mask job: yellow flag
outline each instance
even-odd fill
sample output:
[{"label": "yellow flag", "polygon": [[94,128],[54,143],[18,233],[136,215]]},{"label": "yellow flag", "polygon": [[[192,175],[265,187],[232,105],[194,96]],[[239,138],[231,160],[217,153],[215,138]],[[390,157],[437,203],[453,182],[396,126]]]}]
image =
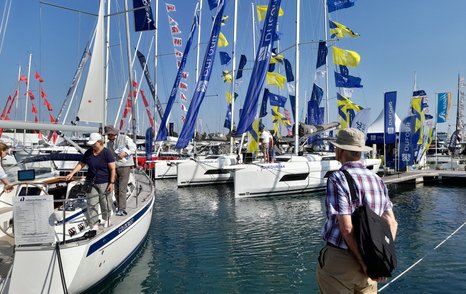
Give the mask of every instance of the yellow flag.
[{"label": "yellow flag", "polygon": [[232,78],[233,80],[232,74],[227,70],[223,70],[222,73],[222,77],[223,75],[224,82],[231,83],[232,83]]},{"label": "yellow flag", "polygon": [[248,131],[248,147],[247,152],[250,153],[256,153],[259,149],[259,141],[260,135],[259,131],[260,119],[258,118],[253,122],[252,127],[252,131]]},{"label": "yellow flag", "polygon": [[226,20],[230,17],[226,15],[222,17],[221,22],[221,26],[224,26],[226,22]]},{"label": "yellow flag", "polygon": [[282,63],[284,58],[284,56],[282,55],[274,55],[272,54],[270,62],[271,64],[275,64]]},{"label": "yellow flag", "polygon": [[228,90],[226,93],[226,99],[228,104],[232,104],[232,96],[230,92]]},{"label": "yellow flag", "polygon": [[225,47],[229,45],[229,44],[226,38],[223,34],[223,33],[220,32],[219,35],[218,43],[218,47]]},{"label": "yellow flag", "polygon": [[284,89],[284,85],[286,81],[286,77],[277,73],[273,72],[267,72],[266,76],[266,80],[268,85],[274,85]]},{"label": "yellow flag", "polygon": [[333,21],[329,21],[330,25],[330,30],[331,38],[339,37],[342,38],[346,36],[344,35],[347,35],[351,37],[357,37],[361,36],[357,33],[356,33],[347,27],[337,22]]},{"label": "yellow flag", "polygon": [[357,52],[349,50],[341,49],[334,46],[332,46],[333,57],[333,61],[335,65],[344,65],[352,67],[357,67],[360,61],[360,56]]},{"label": "yellow flag", "polygon": [[350,127],[350,123],[351,113],[352,112],[355,114],[362,110],[363,108],[348,98],[338,93],[337,94],[337,98],[338,114],[340,118],[341,128],[346,128]]},{"label": "yellow flag", "polygon": [[[266,5],[257,5],[256,8],[259,22],[260,21],[262,21],[266,16],[268,6]],[[284,14],[284,12],[280,6],[280,8],[278,16],[283,16]]]},{"label": "yellow flag", "polygon": [[413,110],[413,115],[414,113],[416,118],[415,127],[415,132],[419,132],[420,134],[417,144],[420,145],[423,143],[423,127],[425,119],[425,116],[423,111],[421,110],[423,97],[421,96],[419,97],[413,97],[411,101],[411,106]]}]

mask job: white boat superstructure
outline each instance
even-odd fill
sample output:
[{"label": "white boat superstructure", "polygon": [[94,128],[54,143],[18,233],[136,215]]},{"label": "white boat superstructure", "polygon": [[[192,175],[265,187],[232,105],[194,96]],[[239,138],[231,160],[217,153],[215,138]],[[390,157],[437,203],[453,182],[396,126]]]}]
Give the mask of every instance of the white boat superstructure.
[{"label": "white boat superstructure", "polygon": [[[332,156],[324,156],[317,154],[308,154],[301,156],[289,155],[279,156],[276,163],[260,163],[246,164],[242,167],[234,170],[234,189],[236,198],[297,194],[313,191],[324,190],[326,186],[326,182],[328,174],[339,169],[342,165]],[[375,173],[381,165],[381,159],[365,159],[364,164]]]},{"label": "white boat superstructure", "polygon": [[[71,182],[67,182],[63,176],[15,183],[16,189],[10,193],[1,195],[3,207],[0,207],[0,238],[2,246],[0,250],[1,258],[7,262],[10,268],[8,272],[0,270],[2,277],[0,284],[0,293],[79,293],[91,287],[119,268],[135,253],[144,240],[151,222],[154,197],[152,181],[141,170],[134,170],[129,185],[127,208],[128,216],[110,216],[110,226],[103,226],[93,235],[86,224],[85,215],[87,208],[85,194],[82,190],[82,178],[77,178]],[[16,216],[12,222],[12,213]],[[14,234],[12,228],[14,222]],[[9,252],[13,256],[7,256]]]},{"label": "white boat superstructure", "polygon": [[200,157],[196,159],[187,160],[184,162],[177,164],[177,181],[178,187],[197,185],[228,183],[233,181],[234,173],[231,169],[225,168],[237,164],[237,156],[234,154],[230,155],[211,155],[204,157]]}]

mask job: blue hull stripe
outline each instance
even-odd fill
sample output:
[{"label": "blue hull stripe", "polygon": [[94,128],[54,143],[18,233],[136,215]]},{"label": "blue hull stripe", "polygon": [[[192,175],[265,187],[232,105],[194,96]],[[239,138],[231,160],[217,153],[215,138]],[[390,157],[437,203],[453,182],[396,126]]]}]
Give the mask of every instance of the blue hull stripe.
[{"label": "blue hull stripe", "polygon": [[86,257],[97,251],[109,243],[123,233],[123,232],[140,219],[149,208],[155,199],[153,197],[151,201],[144,208],[131,218],[127,221],[116,228],[110,233],[108,235],[104,236],[99,240],[90,246],[88,251]]}]

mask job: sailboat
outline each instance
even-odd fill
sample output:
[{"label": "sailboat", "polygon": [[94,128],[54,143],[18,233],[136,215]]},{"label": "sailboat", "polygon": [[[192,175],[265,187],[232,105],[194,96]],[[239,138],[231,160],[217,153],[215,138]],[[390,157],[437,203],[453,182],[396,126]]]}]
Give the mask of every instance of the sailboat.
[{"label": "sailboat", "polygon": [[[107,220],[101,220],[107,224],[97,231],[90,231],[85,221],[85,215],[87,208],[83,186],[84,177],[78,174],[71,182],[67,182],[64,176],[67,172],[52,170],[52,175],[38,178],[32,168],[18,171],[17,181],[13,183],[15,188],[12,192],[3,194],[0,206],[0,238],[2,246],[0,253],[3,260],[0,283],[0,293],[35,293],[39,292],[56,293],[80,293],[92,287],[119,269],[135,255],[145,239],[151,222],[154,202],[154,189],[151,179],[140,169],[133,169],[128,187],[126,216],[112,216]],[[100,79],[92,75],[103,73],[103,55],[99,54],[99,50],[103,51],[104,37],[104,11],[105,1],[101,0],[93,56],[93,65],[87,79]],[[98,127],[22,123],[10,121],[0,121],[0,127],[10,127],[25,129],[37,128],[47,130],[96,132]],[[98,92],[84,91],[90,95],[86,103],[92,98],[93,105],[102,105],[101,111],[105,111],[105,101],[102,89],[90,82],[90,87]],[[61,156],[60,160],[65,160],[70,154],[58,154],[48,157],[30,158],[22,165],[39,160],[56,160],[52,156]],[[90,116],[86,118],[92,121],[95,118]],[[111,208],[114,203],[108,203]]]}]

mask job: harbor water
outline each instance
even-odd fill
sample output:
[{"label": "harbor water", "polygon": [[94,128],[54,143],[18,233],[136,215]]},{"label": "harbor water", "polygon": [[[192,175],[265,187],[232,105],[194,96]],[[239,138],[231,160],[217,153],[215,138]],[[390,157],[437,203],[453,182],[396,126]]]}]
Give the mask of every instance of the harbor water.
[{"label": "harbor water", "polygon": [[[319,235],[325,216],[324,193],[267,198],[235,200],[232,186],[224,185],[177,189],[175,181],[156,181],[157,191],[152,224],[146,241],[134,260],[92,292],[99,293],[318,293],[315,276],[316,259],[323,244]],[[398,265],[393,277],[400,276],[385,288],[381,293],[466,293],[466,227],[460,228],[466,221],[466,188],[455,186],[418,184],[410,186],[390,186],[390,192],[399,226],[396,242]]]}]

